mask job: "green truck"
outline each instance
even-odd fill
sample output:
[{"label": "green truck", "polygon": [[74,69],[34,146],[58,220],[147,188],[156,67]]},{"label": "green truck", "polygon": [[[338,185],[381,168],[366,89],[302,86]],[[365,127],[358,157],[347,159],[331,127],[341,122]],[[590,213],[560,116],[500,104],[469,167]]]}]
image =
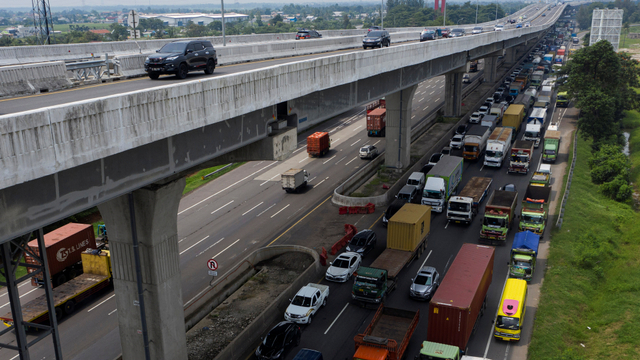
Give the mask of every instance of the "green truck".
[{"label": "green truck", "polygon": [[416,359],[421,360],[491,360],[487,358],[465,355],[460,355],[462,354],[459,348],[456,346],[426,341],[424,341],[421,347],[419,356],[416,357]]},{"label": "green truck", "polygon": [[528,230],[533,232],[538,235],[542,235],[545,229],[549,208],[549,202],[551,190],[551,186],[536,186],[530,184],[526,190],[522,205],[519,227],[520,232]]},{"label": "green truck", "polygon": [[557,126],[550,125],[545,134],[544,139],[544,143],[542,159],[543,162],[555,162],[557,158],[561,138],[560,131],[556,130],[552,130],[552,128],[557,129]]},{"label": "green truck", "polygon": [[540,236],[530,231],[523,231],[515,234],[510,256],[510,263],[509,276],[512,278],[517,278],[529,281],[532,279],[536,264]]},{"label": "green truck", "polygon": [[369,267],[359,267],[352,288],[352,301],[360,305],[373,304],[379,304],[385,302],[387,295],[396,288],[398,276],[402,269],[426,249],[428,236],[430,231],[431,207],[429,206],[407,203],[389,220],[387,231],[387,241],[386,248]]},{"label": "green truck", "polygon": [[506,242],[508,232],[516,214],[515,211],[517,203],[518,193],[515,191],[495,190],[486,204],[485,211],[480,236],[480,240]]}]

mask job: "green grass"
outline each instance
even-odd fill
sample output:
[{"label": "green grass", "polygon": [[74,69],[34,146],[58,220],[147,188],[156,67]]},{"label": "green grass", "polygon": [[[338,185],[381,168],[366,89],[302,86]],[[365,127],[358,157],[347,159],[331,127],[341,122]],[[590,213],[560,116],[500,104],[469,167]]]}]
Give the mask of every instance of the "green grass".
[{"label": "green grass", "polygon": [[79,26],[86,26],[91,30],[105,29],[109,29],[111,24],[109,23],[78,23],[76,24],[54,24],[54,31],[69,32],[70,30],[70,25]]},{"label": "green grass", "polygon": [[597,186],[591,183],[587,163],[590,156],[590,143],[578,138],[578,156],[562,229],[553,231],[550,246],[550,252],[528,356],[532,360],[571,359],[637,359],[640,352],[640,251],[640,214],[636,213],[631,204],[616,202],[602,195]]},{"label": "green grass", "polygon": [[[630,147],[630,161],[632,166],[631,175],[631,181],[637,190],[640,184],[640,112],[634,110],[626,112],[625,118],[623,120],[623,125],[626,131],[630,133],[629,143]],[[640,89],[636,89],[637,93]]]},{"label": "green grass", "polygon": [[202,177],[227,165],[221,165],[201,170],[195,174],[191,175],[186,178],[186,183],[185,188],[183,191],[183,195],[184,195],[213,180],[224,174],[225,174],[238,167],[244,164],[245,162],[235,163],[227,168],[203,180]]},{"label": "green grass", "polygon": [[[27,268],[22,266],[19,266],[16,271],[16,279],[17,279],[27,274]],[[0,282],[6,282],[6,278],[1,274],[0,275]],[[3,288],[5,286],[0,286],[0,288]],[[25,260],[21,260],[22,262]]]}]

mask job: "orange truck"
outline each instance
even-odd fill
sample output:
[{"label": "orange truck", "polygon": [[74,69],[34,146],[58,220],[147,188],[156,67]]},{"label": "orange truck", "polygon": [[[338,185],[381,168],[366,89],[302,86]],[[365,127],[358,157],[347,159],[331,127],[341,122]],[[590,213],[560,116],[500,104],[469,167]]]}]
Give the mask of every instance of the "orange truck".
[{"label": "orange truck", "polygon": [[353,357],[354,360],[401,360],[419,321],[419,311],[413,311],[388,307],[383,304],[381,304],[373,318],[363,334],[356,335],[354,339],[355,343],[355,353]]},{"label": "orange truck", "polygon": [[367,130],[367,134],[369,137],[376,136],[385,136],[386,121],[385,123],[386,113],[386,108],[378,108],[373,110],[366,115]]},{"label": "orange truck", "polygon": [[307,137],[307,152],[310,157],[320,157],[324,155],[329,152],[330,146],[330,140],[328,132],[315,132],[315,133]]}]

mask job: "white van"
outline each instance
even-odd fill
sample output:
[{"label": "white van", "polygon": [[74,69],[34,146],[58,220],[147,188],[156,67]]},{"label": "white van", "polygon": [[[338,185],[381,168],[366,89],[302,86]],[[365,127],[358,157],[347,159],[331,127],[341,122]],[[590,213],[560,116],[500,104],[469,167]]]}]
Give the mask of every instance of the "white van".
[{"label": "white van", "polygon": [[415,186],[418,190],[418,191],[421,195],[424,188],[426,180],[425,175],[425,174],[421,172],[414,172],[408,177],[406,185],[411,185]]}]

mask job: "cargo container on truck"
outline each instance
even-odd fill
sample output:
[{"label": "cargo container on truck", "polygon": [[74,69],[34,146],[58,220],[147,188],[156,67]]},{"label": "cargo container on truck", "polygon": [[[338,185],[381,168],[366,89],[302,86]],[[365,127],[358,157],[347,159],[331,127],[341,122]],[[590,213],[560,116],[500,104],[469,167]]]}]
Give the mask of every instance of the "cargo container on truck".
[{"label": "cargo container on truck", "polygon": [[352,300],[360,304],[373,303],[378,304],[384,302],[388,293],[395,289],[397,282],[397,278],[402,269],[415,258],[420,256],[426,248],[430,228],[431,210],[429,206],[414,204],[405,204],[388,222],[386,249],[376,259],[369,267],[360,267],[356,274],[352,288]]},{"label": "cargo container on truck", "polygon": [[542,88],[536,100],[537,104],[538,103],[546,104],[543,106],[539,106],[541,107],[545,107],[545,108],[551,103],[552,93],[553,88],[550,86],[542,86]]},{"label": "cargo container on truck", "polygon": [[507,109],[504,114],[502,124],[503,127],[509,127],[513,129],[513,136],[515,137],[520,128],[522,122],[525,115],[525,109],[524,105],[520,104],[511,104]]},{"label": "cargo container on truck", "polygon": [[508,172],[511,173],[515,172],[520,173],[526,174],[528,173],[534,150],[534,143],[530,141],[522,140],[517,140],[514,144],[511,149],[510,159]]},{"label": "cargo container on truck", "polygon": [[484,159],[484,166],[495,167],[501,168],[504,159],[508,156],[512,143],[514,140],[513,133],[513,129],[505,127],[498,127],[494,129],[487,142],[487,146]]},{"label": "cargo container on truck", "polygon": [[522,279],[529,281],[532,279],[535,269],[539,245],[540,236],[530,231],[523,231],[515,234],[510,256],[510,262],[509,277]]},{"label": "cargo container on truck", "polygon": [[493,180],[487,177],[472,177],[459,194],[452,196],[449,200],[447,211],[447,220],[457,222],[455,223],[463,222],[469,225],[473,220],[478,211],[479,206],[488,194]]},{"label": "cargo container on truck", "polygon": [[329,152],[330,146],[330,140],[328,132],[316,132],[307,137],[307,150],[309,157],[320,157],[324,155]]},{"label": "cargo container on truck", "polygon": [[379,108],[384,109],[386,109],[386,100],[384,99],[379,99],[381,100],[377,100],[371,103],[366,106],[366,113],[368,114],[372,111]]},{"label": "cargo container on truck", "polygon": [[376,108],[366,115],[367,130],[367,134],[369,137],[376,136],[384,136],[385,134],[386,124],[385,120],[386,116],[386,108]]},{"label": "cargo container on truck", "polygon": [[359,334],[354,337],[355,347],[355,353],[352,359],[363,360],[401,360],[419,321],[419,311],[413,311],[388,307],[381,303],[371,322],[362,334]]},{"label": "cargo container on truck", "polygon": [[540,87],[544,79],[544,71],[536,70],[538,71],[534,71],[531,77],[531,85],[536,87]]},{"label": "cargo container on truck", "polygon": [[[86,248],[97,248],[93,226],[89,224],[69,223],[44,235],[45,251],[47,257],[48,265],[53,287],[59,286],[69,280],[74,278],[83,271],[81,254]],[[40,286],[44,285],[42,272],[30,278],[33,286]],[[32,240],[27,245],[31,252],[36,256],[40,256],[37,240]],[[40,261],[25,253],[25,260],[26,264],[40,265]],[[27,267],[27,271],[31,273],[39,270],[35,268]]]},{"label": "cargo container on truck", "polygon": [[515,99],[514,104],[519,104],[524,105],[524,109],[525,116],[529,110],[534,103],[535,99],[533,96],[526,94],[522,93],[524,94],[521,94]]},{"label": "cargo container on truck", "polygon": [[428,173],[425,186],[423,191],[421,204],[431,206],[433,212],[443,212],[446,203],[455,192],[462,178],[463,168],[463,158],[448,155],[444,155]]},{"label": "cargo container on truck", "polygon": [[490,131],[493,131],[496,127],[498,123],[498,118],[494,115],[488,115],[484,116],[480,124],[480,126],[486,127],[490,129]]},{"label": "cargo container on truck", "polygon": [[307,186],[308,181],[310,174],[306,171],[302,169],[288,169],[285,173],[281,174],[281,180],[282,188],[287,192],[296,192],[303,188]]},{"label": "cargo container on truck", "polygon": [[465,135],[463,146],[463,158],[467,160],[478,160],[485,150],[488,138],[492,131],[487,127],[474,125],[470,127]]},{"label": "cargo container on truck", "polygon": [[506,105],[502,103],[498,103],[493,105],[492,106],[489,114],[492,115],[496,116],[498,120],[498,122],[502,121],[502,119],[504,115],[505,110],[507,109],[507,105]]},{"label": "cargo container on truck", "polygon": [[[65,314],[70,315],[75,309],[76,305],[105,288],[111,285],[112,271],[109,251],[92,249],[87,249],[81,253],[82,263],[84,273],[53,289],[53,299],[55,307],[55,315],[58,321]],[[30,323],[41,324],[49,323],[50,316],[47,303],[46,294],[44,294],[22,305],[22,312],[23,320]],[[6,326],[12,326],[14,323],[12,312],[9,312],[0,319],[4,322]],[[36,328],[27,326],[27,330],[36,330]]]},{"label": "cargo container on truck", "polygon": [[546,132],[544,137],[544,141],[542,161],[545,162],[555,162],[557,158],[561,138],[560,131],[552,130],[550,125]]},{"label": "cargo container on truck", "polygon": [[523,199],[520,217],[519,228],[520,231],[531,231],[538,235],[542,235],[544,231],[548,216],[549,204],[551,190],[551,186],[535,186],[530,184],[527,188]]},{"label": "cargo container on truck", "polygon": [[517,199],[518,193],[514,191],[498,190],[494,190],[485,207],[484,217],[481,231],[480,232],[480,239],[491,241],[495,240],[501,242],[506,242],[507,235],[516,214],[515,211],[517,204]]},{"label": "cargo container on truck", "polygon": [[487,293],[492,281],[494,262],[494,247],[466,243],[463,245],[451,265],[429,305],[427,336],[428,341],[457,347],[466,354],[469,340],[486,308]]},{"label": "cargo container on truck", "polygon": [[537,148],[540,144],[542,134],[544,127],[546,116],[547,111],[543,108],[534,108],[527,120],[527,123],[525,128],[525,132],[522,139],[525,140],[534,142],[534,148]]}]

